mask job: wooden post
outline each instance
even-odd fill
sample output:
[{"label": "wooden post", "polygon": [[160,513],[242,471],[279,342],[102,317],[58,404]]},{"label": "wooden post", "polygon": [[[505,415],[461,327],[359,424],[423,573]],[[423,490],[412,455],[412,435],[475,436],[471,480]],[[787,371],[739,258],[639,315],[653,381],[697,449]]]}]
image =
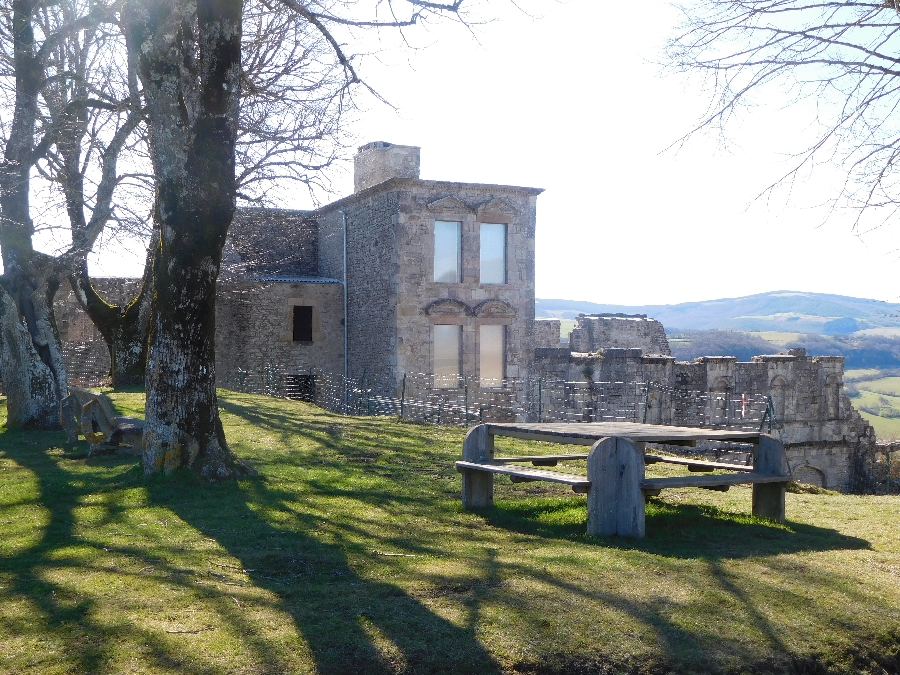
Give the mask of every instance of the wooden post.
[{"label": "wooden post", "polygon": [[758,450],[754,464],[754,473],[785,476],[785,483],[753,484],[752,493],[752,512],[754,516],[766,518],[779,522],[785,522],[785,497],[786,487],[791,478],[783,444],[772,436],[766,435],[760,435]]},{"label": "wooden post", "polygon": [[[468,509],[493,507],[494,474],[486,472],[472,471],[462,471],[462,506]],[[480,424],[469,431],[464,441],[462,457],[464,461],[479,463],[490,463],[494,461],[494,438],[489,433],[486,425]]]},{"label": "wooden post", "polygon": [[588,495],[588,510],[587,533],[593,536],[619,536],[641,538],[645,536],[645,501],[640,485],[645,475],[644,450],[625,438],[612,437],[598,440],[592,447],[588,457],[587,472],[591,485]]}]

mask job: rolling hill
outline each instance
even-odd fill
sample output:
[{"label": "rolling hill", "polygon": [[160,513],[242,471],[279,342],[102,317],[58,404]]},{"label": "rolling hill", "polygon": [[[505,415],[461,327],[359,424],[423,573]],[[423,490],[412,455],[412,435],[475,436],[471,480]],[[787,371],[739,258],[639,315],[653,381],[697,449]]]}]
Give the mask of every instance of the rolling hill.
[{"label": "rolling hill", "polygon": [[702,330],[781,331],[821,334],[846,334],[864,330],[875,331],[889,329],[900,329],[900,304],[837,295],[792,291],[775,291],[750,296],[666,305],[626,306],[557,299],[536,299],[536,313],[538,318],[560,318],[573,319],[580,313],[612,313],[645,314],[662,322],[667,330]]}]

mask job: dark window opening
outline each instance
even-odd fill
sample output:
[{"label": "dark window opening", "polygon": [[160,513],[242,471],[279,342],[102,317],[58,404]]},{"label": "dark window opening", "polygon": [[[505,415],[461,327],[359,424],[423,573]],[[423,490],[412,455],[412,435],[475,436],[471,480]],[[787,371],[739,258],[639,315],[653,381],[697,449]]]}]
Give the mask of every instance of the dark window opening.
[{"label": "dark window opening", "polygon": [[313,338],[312,333],[312,306],[293,306],[293,342],[312,342]]}]

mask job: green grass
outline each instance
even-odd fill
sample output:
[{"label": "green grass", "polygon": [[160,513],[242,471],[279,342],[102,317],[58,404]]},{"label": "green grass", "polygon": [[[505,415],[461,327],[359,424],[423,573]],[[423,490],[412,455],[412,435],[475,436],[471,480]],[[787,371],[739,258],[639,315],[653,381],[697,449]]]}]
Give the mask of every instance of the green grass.
[{"label": "green grass", "polygon": [[[646,540],[596,539],[585,536],[585,500],[559,486],[498,480],[496,507],[478,514],[459,507],[460,478],[451,465],[460,452],[463,430],[406,424],[384,419],[339,417],[300,403],[222,391],[223,424],[235,452],[258,469],[260,477],[211,487],[184,475],[146,481],[135,456],[114,455],[85,459],[85,444],[67,445],[61,434],[5,430],[0,439],[0,673],[61,673],[496,673],[896,673],[900,667],[900,498],[788,493],[788,522],[782,526],[749,517],[750,489],[738,487],[726,493],[676,489],[649,501]],[[121,413],[140,412],[141,394],[112,394]],[[500,451],[522,454],[535,446],[508,440]]]},{"label": "green grass", "polygon": [[740,331],[749,335],[761,338],[780,346],[784,346],[789,343],[794,342],[802,338],[806,334],[797,332],[775,331]]},{"label": "green grass", "polygon": [[852,382],[860,392],[852,400],[853,405],[874,428],[878,440],[891,440],[900,439],[900,418],[884,417],[860,409],[864,407],[873,410],[885,405],[900,410],[900,377],[893,376],[887,377],[881,377],[881,371],[875,369],[848,370],[845,374],[847,381]]},{"label": "green grass", "polygon": [[900,395],[900,377],[883,377],[879,378],[875,378],[862,382],[857,383],[858,389],[896,397]]},{"label": "green grass", "polygon": [[877,379],[881,377],[881,370],[876,368],[869,368],[865,369],[853,369],[845,370],[844,377],[845,381],[849,382],[853,382],[866,380]]}]

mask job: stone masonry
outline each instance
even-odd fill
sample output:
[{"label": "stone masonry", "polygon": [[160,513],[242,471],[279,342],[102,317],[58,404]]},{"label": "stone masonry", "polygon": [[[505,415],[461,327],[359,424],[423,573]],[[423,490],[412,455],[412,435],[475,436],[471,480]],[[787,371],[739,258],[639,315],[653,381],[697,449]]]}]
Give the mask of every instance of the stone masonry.
[{"label": "stone masonry", "polygon": [[570,333],[569,346],[573,352],[593,352],[605,347],[624,348],[641,348],[646,354],[667,355],[671,354],[664,328],[660,322],[642,315],[598,314],[594,315],[579,315],[577,327]]},{"label": "stone masonry", "polygon": [[[366,373],[392,373],[398,385],[403,373],[432,373],[432,327],[436,324],[462,325],[461,376],[477,375],[480,369],[478,343],[480,325],[506,325],[506,377],[517,378],[526,375],[532,361],[534,320],[534,238],[538,189],[507,186],[420,180],[417,175],[419,148],[373,143],[362,147],[356,158],[356,177],[360,190],[311,214],[319,222],[319,257],[321,274],[343,279],[346,250],[347,320],[350,377],[361,378]],[[507,225],[507,284],[484,284],[479,282],[479,227],[482,222]],[[461,222],[462,278],[458,283],[434,282],[434,226],[435,220]],[[379,182],[395,167],[401,168],[398,175]]]},{"label": "stone masonry", "polygon": [[[850,487],[854,457],[874,445],[874,432],[843,396],[843,358],[807,356],[803,350],[755,357],[748,364],[727,356],[709,356],[687,363],[672,358],[662,324],[648,317],[605,314],[579,316],[568,346],[560,345],[560,321],[535,321],[535,253],[536,201],[541,189],[513,186],[420,180],[418,147],[376,142],[361,147],[355,159],[355,193],[312,212],[258,209],[239,210],[225,246],[218,290],[216,343],[218,376],[223,385],[238,388],[248,379],[271,373],[300,382],[312,369],[379,384],[387,395],[397,395],[403,374],[433,374],[435,325],[461,326],[460,371],[469,388],[479,388],[481,329],[485,326],[504,326],[505,383],[487,389],[500,398],[525,400],[535,380],[580,383],[589,394],[578,403],[589,414],[597,383],[605,383],[602,396],[641,405],[642,422],[722,426],[734,422],[735,406],[745,396],[769,402],[773,431],[785,442],[794,476],[836,490]],[[86,353],[105,350],[96,331],[69,293],[61,292],[55,310],[62,340]],[[435,221],[460,222],[460,280],[453,282],[434,282]],[[480,283],[480,224],[506,226],[506,283]],[[136,296],[139,279],[95,280],[101,295],[118,304]],[[556,406],[575,405],[560,398]],[[305,327],[298,333],[298,316]]]},{"label": "stone masonry", "polygon": [[[603,317],[611,344],[593,340],[590,353],[561,348],[536,350],[535,372],[538,377],[564,379],[570,382],[585,381],[587,372],[595,382],[618,383],[653,383],[646,401],[648,423],[715,426],[729,424],[728,416],[739,413],[726,407],[728,401],[740,401],[742,397],[768,397],[773,413],[772,432],[784,442],[795,479],[832,489],[845,490],[852,488],[854,455],[866,455],[875,445],[875,433],[842,393],[844,365],[843,357],[821,356],[810,358],[802,348],[784,354],[756,356],[749,362],[739,362],[736,357],[724,356],[703,357],[691,362],[677,362],[670,356],[644,354],[642,347],[622,348],[632,336],[635,323],[630,316]],[[574,334],[578,331],[595,336],[593,317],[581,316]],[[634,341],[644,339],[647,335],[637,332]],[[646,317],[632,317],[644,323]]]}]

